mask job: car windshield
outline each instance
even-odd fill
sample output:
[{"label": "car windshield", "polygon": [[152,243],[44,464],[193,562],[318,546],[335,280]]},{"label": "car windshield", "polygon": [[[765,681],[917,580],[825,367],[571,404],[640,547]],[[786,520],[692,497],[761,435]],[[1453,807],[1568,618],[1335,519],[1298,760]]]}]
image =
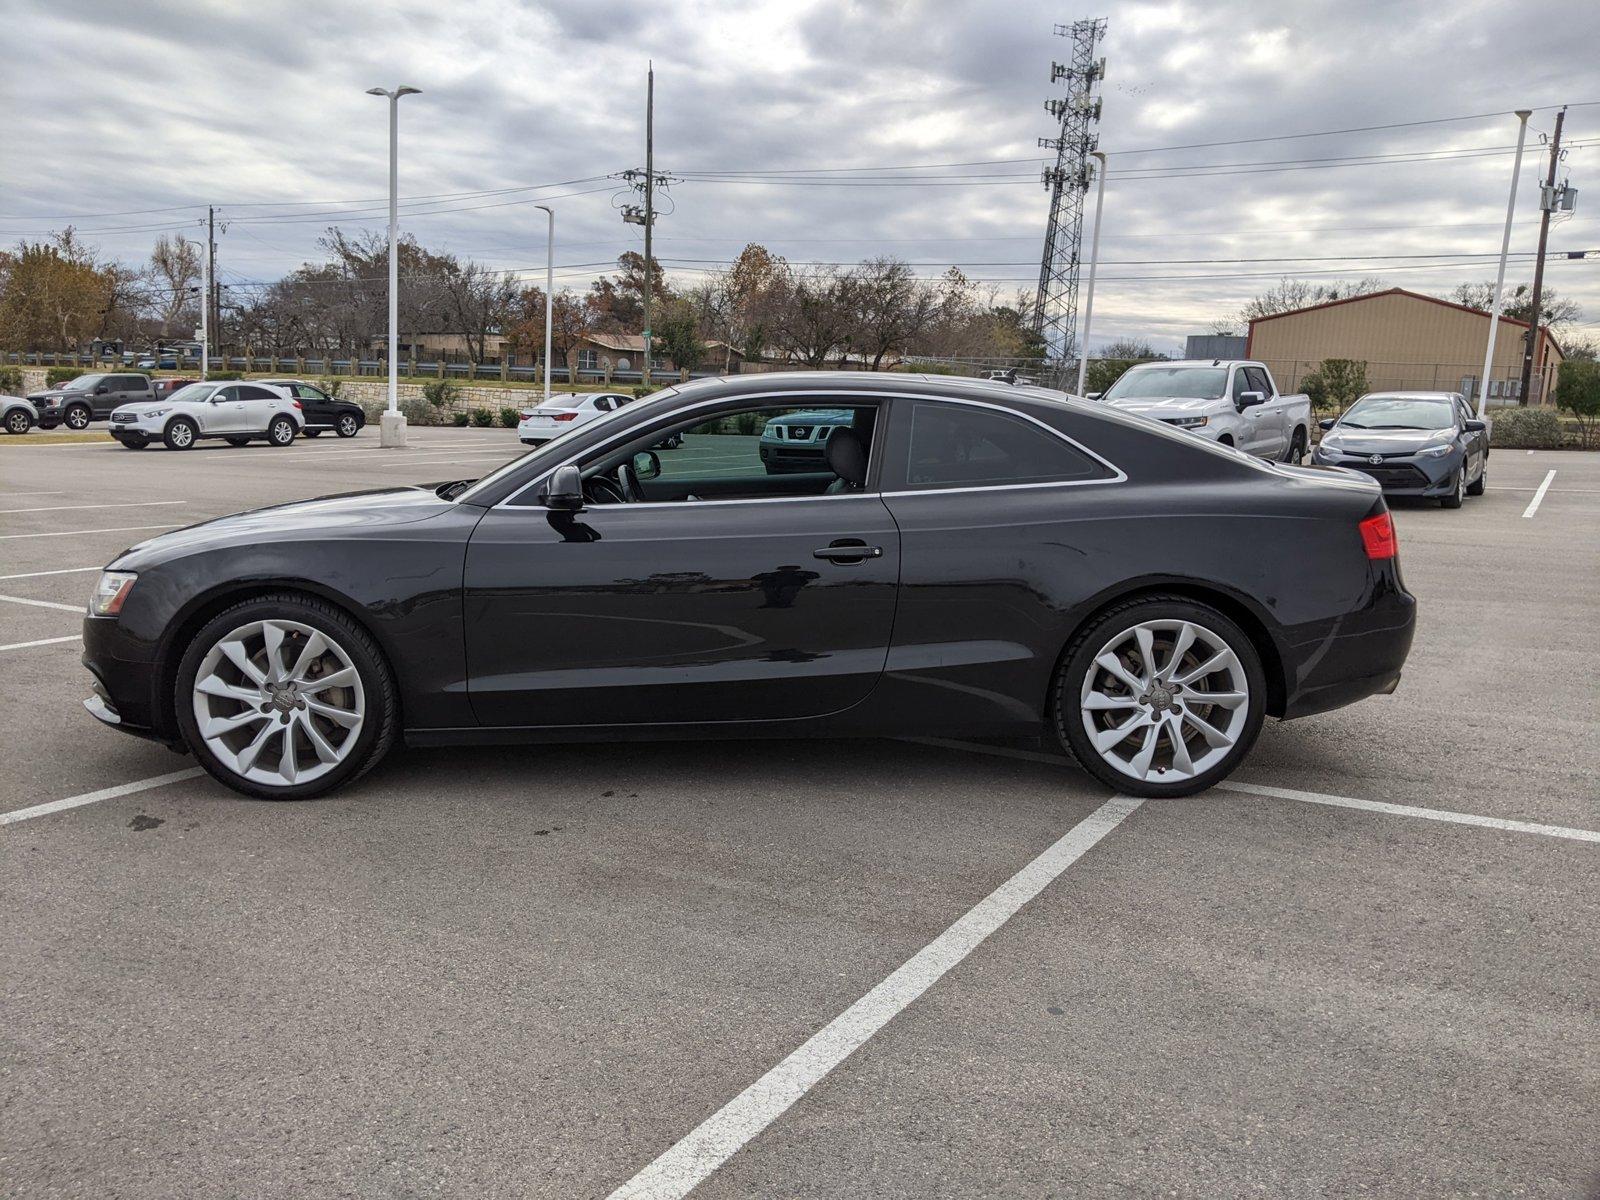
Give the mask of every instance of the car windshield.
[{"label": "car windshield", "polygon": [[173,402],[182,400],[196,402],[205,400],[218,388],[219,384],[211,383],[195,382],[186,385],[172,392],[166,399]]},{"label": "car windshield", "polygon": [[1453,424],[1453,406],[1449,400],[1408,397],[1370,396],[1359,400],[1340,418],[1339,425],[1360,429],[1415,429],[1430,430],[1448,427]]},{"label": "car windshield", "polygon": [[534,406],[542,408],[575,408],[580,406],[588,397],[584,395],[553,395],[548,400],[542,401]]},{"label": "car windshield", "polygon": [[1139,398],[1167,398],[1172,397],[1218,399],[1226,393],[1228,370],[1222,367],[1176,367],[1138,367],[1125,372],[1103,395],[1104,400]]},{"label": "car windshield", "polygon": [[71,380],[64,385],[63,390],[68,391],[81,391],[91,389],[107,377],[103,375],[84,375]]}]

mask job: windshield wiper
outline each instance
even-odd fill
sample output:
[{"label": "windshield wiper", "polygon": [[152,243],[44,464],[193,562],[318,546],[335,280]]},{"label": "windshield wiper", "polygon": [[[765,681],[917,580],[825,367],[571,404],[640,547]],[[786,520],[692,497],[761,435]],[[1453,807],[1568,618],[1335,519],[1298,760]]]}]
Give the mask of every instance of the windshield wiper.
[{"label": "windshield wiper", "polygon": [[1338,423],[1345,428],[1366,429],[1370,427],[1359,423],[1350,421],[1345,421]]},{"label": "windshield wiper", "polygon": [[1381,429],[1410,430],[1419,430],[1429,428],[1419,426],[1400,424],[1388,424],[1368,427],[1366,428]]}]

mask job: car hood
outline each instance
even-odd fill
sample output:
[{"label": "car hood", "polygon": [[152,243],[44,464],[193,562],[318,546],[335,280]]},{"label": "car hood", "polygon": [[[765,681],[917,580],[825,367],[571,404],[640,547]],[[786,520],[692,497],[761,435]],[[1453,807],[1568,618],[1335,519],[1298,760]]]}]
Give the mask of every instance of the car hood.
[{"label": "car hood", "polygon": [[1131,397],[1102,401],[1106,406],[1134,414],[1155,417],[1192,415],[1201,413],[1222,402],[1216,399],[1189,397],[1179,397],[1137,398]]},{"label": "car hood", "polygon": [[132,402],[117,406],[112,412],[117,413],[128,413],[139,415],[152,411],[168,409],[172,407],[172,400],[161,400]]},{"label": "car hood", "polygon": [[69,394],[65,389],[56,388],[28,393],[26,398],[32,401],[52,400],[59,399]]},{"label": "car hood", "polygon": [[410,486],[343,494],[267,507],[218,518],[159,535],[130,547],[111,564],[117,569],[137,570],[217,547],[277,541],[294,541],[359,532],[378,536],[385,529],[432,519],[457,508],[426,487]]},{"label": "car hood", "polygon": [[1341,429],[1337,427],[1326,432],[1321,443],[1329,449],[1351,454],[1392,454],[1413,450],[1453,438],[1452,428],[1433,430],[1408,429],[1378,430]]}]

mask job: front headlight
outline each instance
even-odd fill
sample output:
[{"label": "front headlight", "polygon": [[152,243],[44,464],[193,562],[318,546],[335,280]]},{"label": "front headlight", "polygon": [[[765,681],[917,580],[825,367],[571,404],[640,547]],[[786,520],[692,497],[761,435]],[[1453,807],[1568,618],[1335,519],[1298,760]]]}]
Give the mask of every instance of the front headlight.
[{"label": "front headlight", "polygon": [[135,414],[136,418],[141,417],[150,418],[154,419],[164,417],[172,410],[163,408],[161,409],[149,410],[142,413]]},{"label": "front headlight", "polygon": [[1440,458],[1449,454],[1454,448],[1453,443],[1445,443],[1426,447],[1418,451],[1418,455],[1433,458]]},{"label": "front headlight", "polygon": [[90,601],[90,611],[92,615],[104,617],[118,616],[137,578],[136,572],[103,571],[99,578]]},{"label": "front headlight", "polygon": [[1208,416],[1193,416],[1189,417],[1166,418],[1163,422],[1177,428],[1192,429],[1206,426],[1209,420]]},{"label": "front headlight", "polygon": [[1337,444],[1330,444],[1324,441],[1315,448],[1314,457],[1333,459],[1340,457],[1340,452]]}]

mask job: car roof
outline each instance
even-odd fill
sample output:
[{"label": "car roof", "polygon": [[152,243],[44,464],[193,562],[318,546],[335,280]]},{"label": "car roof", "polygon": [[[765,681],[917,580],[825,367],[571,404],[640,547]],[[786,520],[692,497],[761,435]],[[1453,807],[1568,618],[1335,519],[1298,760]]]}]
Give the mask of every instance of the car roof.
[{"label": "car roof", "polygon": [[1365,393],[1357,399],[1378,398],[1415,399],[1449,401],[1459,398],[1459,393],[1440,390],[1379,390]]}]

